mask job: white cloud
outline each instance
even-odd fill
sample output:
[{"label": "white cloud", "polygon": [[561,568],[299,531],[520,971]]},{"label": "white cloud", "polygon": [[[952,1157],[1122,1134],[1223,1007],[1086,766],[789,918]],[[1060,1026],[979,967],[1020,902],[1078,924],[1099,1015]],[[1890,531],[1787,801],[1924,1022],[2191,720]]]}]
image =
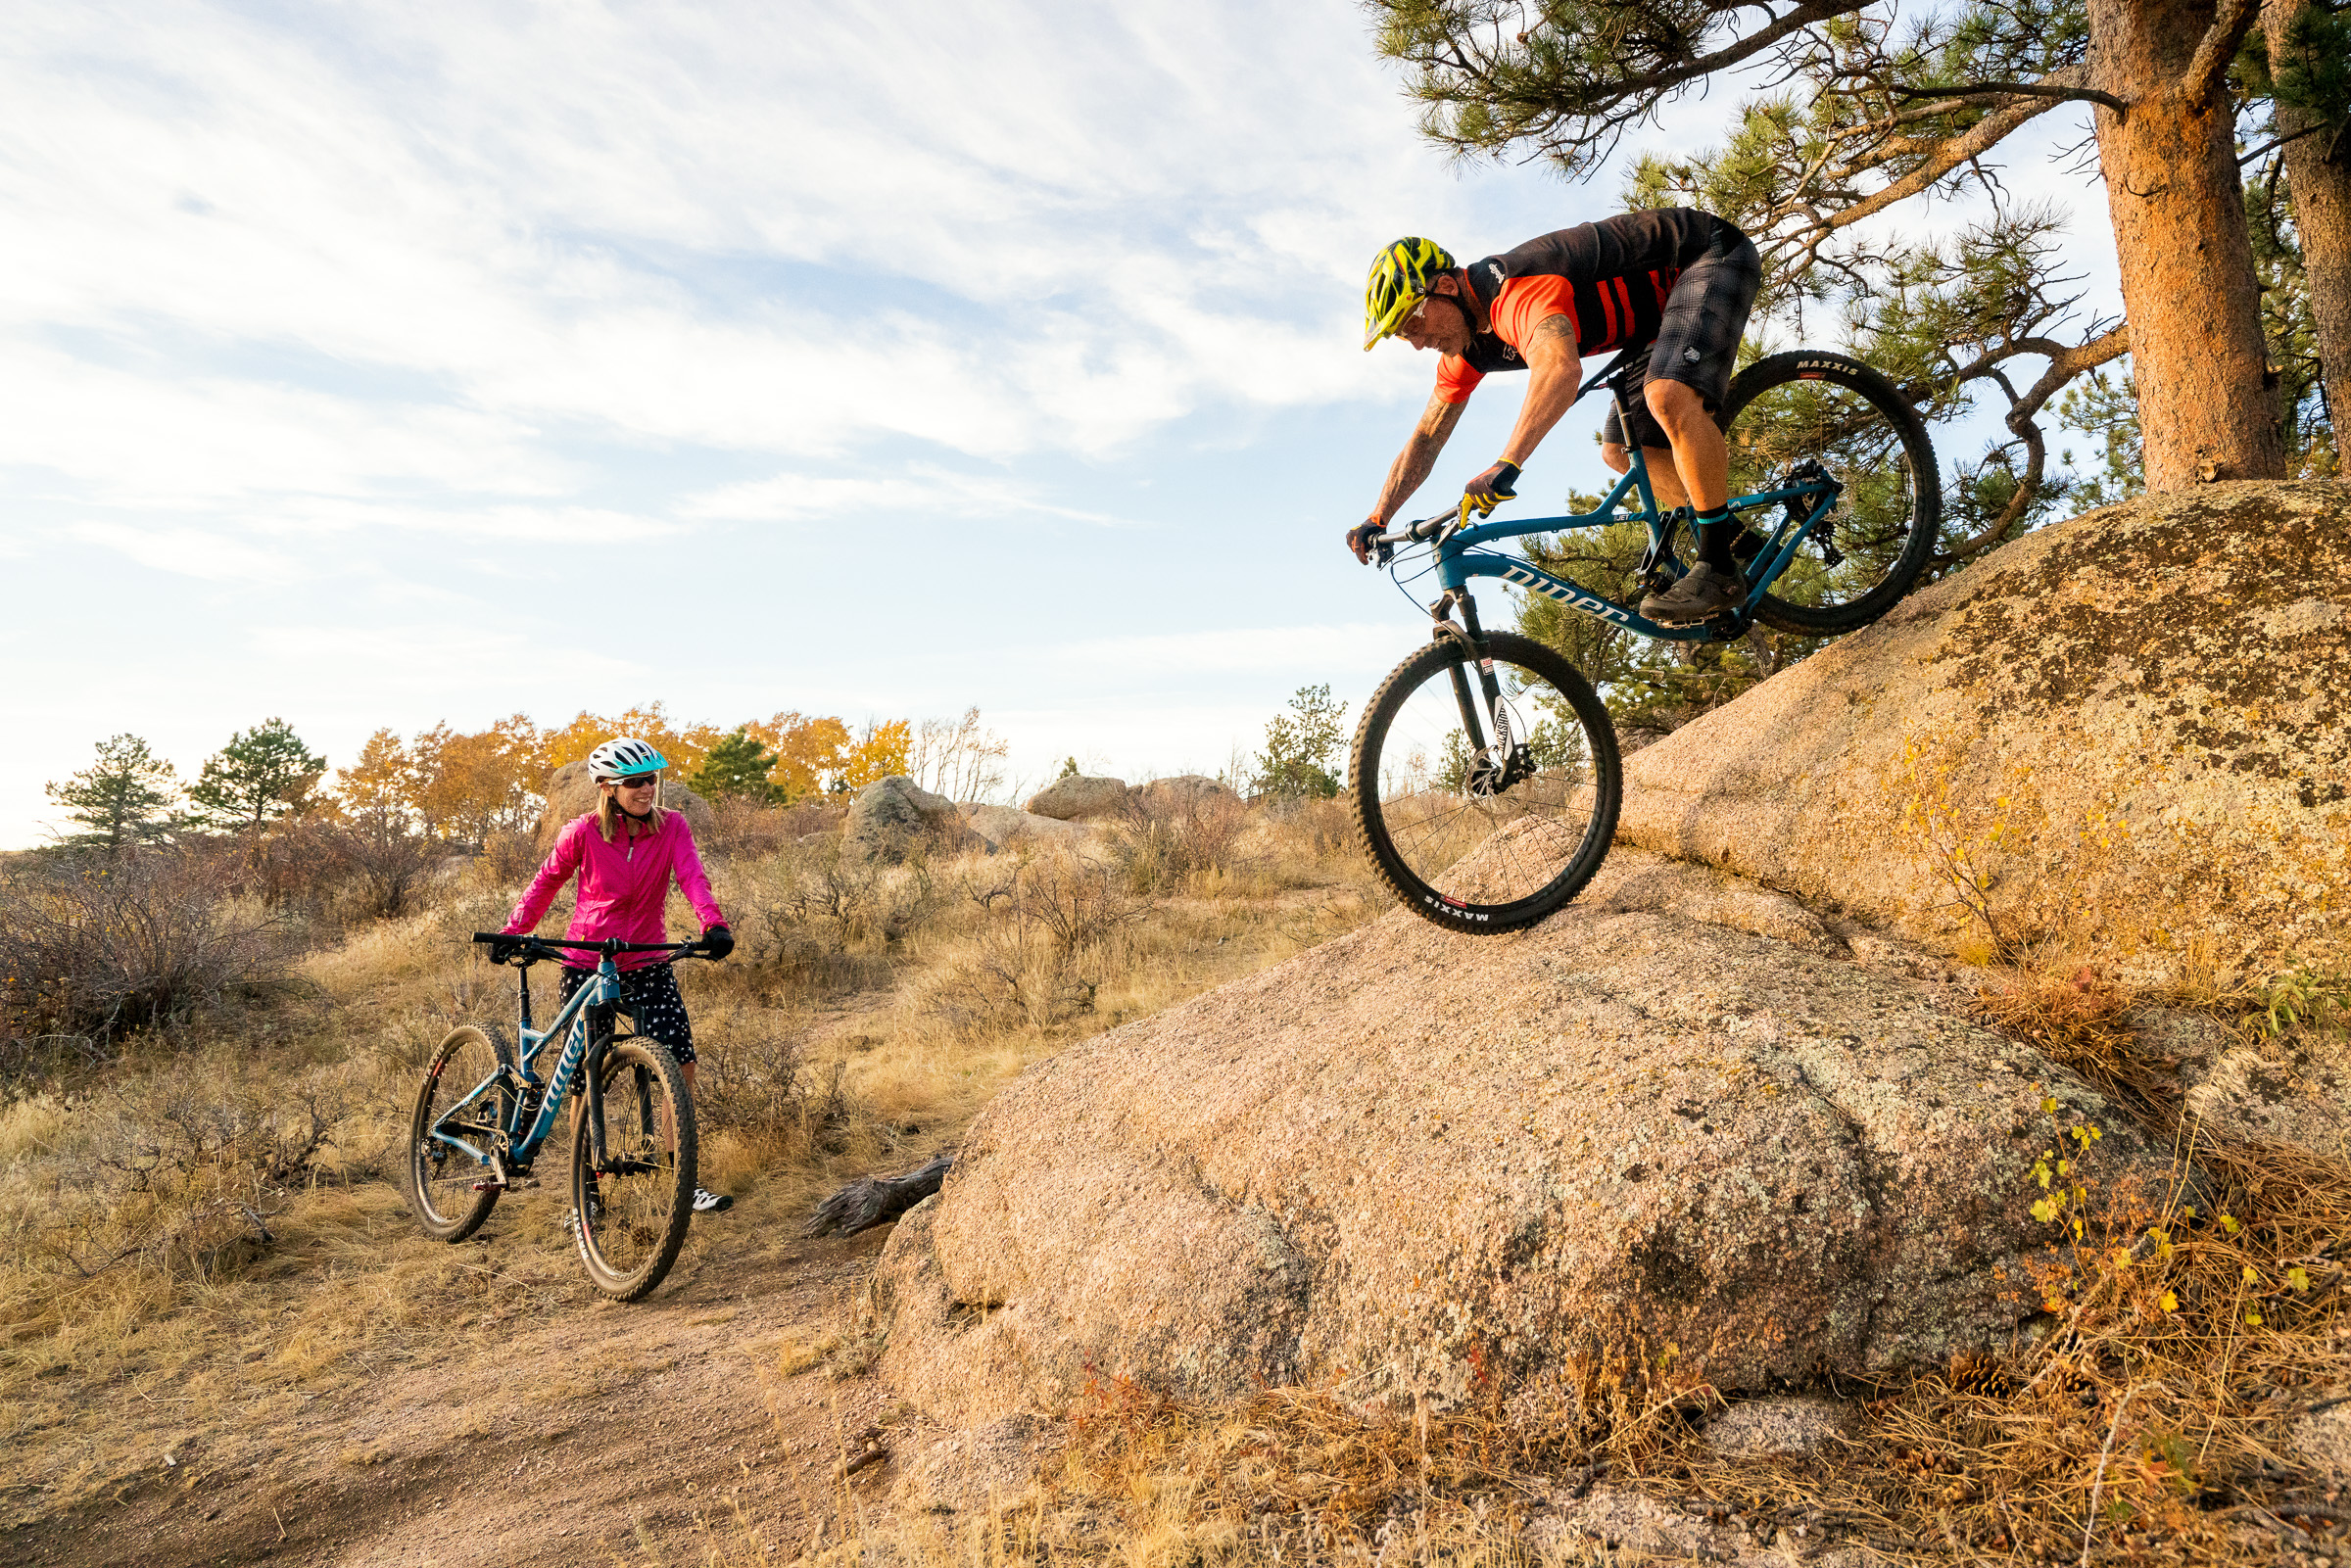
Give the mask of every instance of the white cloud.
[{"label": "white cloud", "polygon": [[299,575],[284,557],[209,531],[190,527],[141,528],[101,521],[86,521],[73,525],[70,532],[77,539],[116,551],[148,568],[205,580],[271,585],[282,584]]},{"label": "white cloud", "polygon": [[904,471],[867,478],[832,477],[786,473],[763,480],[727,486],[682,499],[676,510],[685,517],[754,521],[790,521],[885,513],[932,513],[965,518],[999,517],[1027,513],[1113,527],[1141,526],[1112,514],[1057,504],[1038,498],[1031,489],[1005,480],[953,473],[928,464],[913,464]]}]

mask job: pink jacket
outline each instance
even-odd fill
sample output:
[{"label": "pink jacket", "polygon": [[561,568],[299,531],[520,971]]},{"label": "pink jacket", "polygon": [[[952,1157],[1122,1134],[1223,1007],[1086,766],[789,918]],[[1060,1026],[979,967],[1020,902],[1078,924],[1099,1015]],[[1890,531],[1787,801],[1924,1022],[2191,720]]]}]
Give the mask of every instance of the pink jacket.
[{"label": "pink jacket", "polygon": [[[607,843],[599,831],[595,813],[584,814],[564,827],[552,851],[519,900],[504,930],[508,935],[532,932],[564,883],[578,873],[577,907],[564,935],[572,940],[620,940],[655,943],[667,940],[662,911],[672,874],[704,927],[724,924],[684,814],[665,811],[659,832],[648,833],[624,822],[616,840]],[[615,962],[628,971],[660,961],[658,954],[622,954]],[[566,958],[567,967],[593,968],[595,955],[579,953]]]}]

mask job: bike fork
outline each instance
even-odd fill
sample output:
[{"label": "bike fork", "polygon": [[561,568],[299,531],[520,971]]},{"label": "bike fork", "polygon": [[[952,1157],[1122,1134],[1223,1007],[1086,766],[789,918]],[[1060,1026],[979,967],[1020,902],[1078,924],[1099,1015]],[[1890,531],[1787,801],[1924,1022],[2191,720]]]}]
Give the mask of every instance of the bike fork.
[{"label": "bike fork", "polygon": [[[1471,596],[1463,590],[1449,590],[1432,609],[1440,626],[1435,634],[1439,639],[1451,638],[1461,644],[1465,657],[1449,664],[1448,672],[1472,756],[1483,756],[1490,750],[1485,716],[1495,716],[1495,741],[1501,742],[1501,691],[1490,654],[1490,648]],[[1483,704],[1471,693],[1467,666],[1474,661]],[[1463,626],[1457,629],[1450,620],[1451,609],[1458,604],[1462,612]]]}]

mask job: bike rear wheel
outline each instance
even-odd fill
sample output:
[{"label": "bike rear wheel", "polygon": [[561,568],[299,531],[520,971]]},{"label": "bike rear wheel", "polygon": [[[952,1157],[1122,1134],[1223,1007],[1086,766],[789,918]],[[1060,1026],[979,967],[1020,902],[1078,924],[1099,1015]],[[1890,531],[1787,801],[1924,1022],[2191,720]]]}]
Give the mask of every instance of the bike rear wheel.
[{"label": "bike rear wheel", "polygon": [[[1766,357],[1739,373],[1724,403],[1732,495],[1762,493],[1789,484],[1801,463],[1816,462],[1844,486],[1835,507],[1801,544],[1754,611],[1757,620],[1778,630],[1814,637],[1852,631],[1877,619],[1909,590],[1935,548],[1942,522],[1941,479],[1931,440],[1916,412],[1884,376],[1848,356],[1800,350]],[[1768,534],[1777,520],[1751,513],[1748,526]]]},{"label": "bike rear wheel", "polygon": [[[1621,796],[1619,761],[1612,722],[1591,686],[1561,654],[1515,633],[1494,633],[1489,643],[1502,699],[1486,712],[1477,664],[1452,637],[1430,643],[1392,672],[1371,699],[1353,742],[1350,783],[1355,814],[1373,867],[1409,909],[1447,929],[1487,934],[1531,926],[1569,901],[1591,878],[1608,851]],[[1478,712],[1483,746],[1465,730],[1455,676],[1464,679]]]},{"label": "bike rear wheel", "polygon": [[437,1128],[486,1152],[498,1146],[511,1117],[512,1088],[503,1080],[467,1105],[466,1099],[508,1065],[506,1051],[478,1027],[462,1026],[446,1036],[428,1065],[412,1112],[405,1195],[419,1225],[429,1235],[452,1244],[466,1239],[484,1222],[500,1196],[499,1187],[482,1185],[495,1179],[497,1172],[435,1135]]},{"label": "bike rear wheel", "polygon": [[[594,1287],[605,1297],[626,1302],[638,1301],[657,1287],[677,1258],[689,1225],[696,1172],[696,1133],[693,1108],[682,1070],[667,1049],[648,1039],[615,1040],[604,1048],[598,1067],[602,1087],[600,1098],[582,1092],[574,1129],[571,1188],[577,1246]],[[598,1161],[596,1135],[600,1123],[603,1158]]]}]

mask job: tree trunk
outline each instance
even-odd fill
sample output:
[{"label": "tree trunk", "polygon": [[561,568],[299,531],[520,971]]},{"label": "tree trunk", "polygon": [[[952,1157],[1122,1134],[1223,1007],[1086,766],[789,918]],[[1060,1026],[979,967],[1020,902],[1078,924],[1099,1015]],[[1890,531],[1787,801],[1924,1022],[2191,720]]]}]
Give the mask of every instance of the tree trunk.
[{"label": "tree trunk", "polygon": [[[2305,131],[2284,147],[2283,158],[2316,329],[2326,405],[2339,445],[2346,437],[2344,412],[2351,407],[2351,138],[2346,138],[2339,162],[2329,163],[2327,154],[2337,138],[2329,128],[2309,129],[2319,122],[2307,112],[2279,103],[2275,115],[2278,131],[2286,136]],[[2266,0],[2260,17],[2274,74],[2286,52],[2286,30],[2294,16],[2306,8],[2305,0]]]},{"label": "tree trunk", "polygon": [[2100,161],[2118,251],[2123,295],[2130,326],[2149,490],[2181,491],[2205,479],[2283,478],[2286,461],[2272,391],[2226,87],[2185,80],[2189,66],[2216,16],[2214,0],[2090,0],[2090,84],[2129,105],[2124,115],[2102,106],[2095,111]]}]

